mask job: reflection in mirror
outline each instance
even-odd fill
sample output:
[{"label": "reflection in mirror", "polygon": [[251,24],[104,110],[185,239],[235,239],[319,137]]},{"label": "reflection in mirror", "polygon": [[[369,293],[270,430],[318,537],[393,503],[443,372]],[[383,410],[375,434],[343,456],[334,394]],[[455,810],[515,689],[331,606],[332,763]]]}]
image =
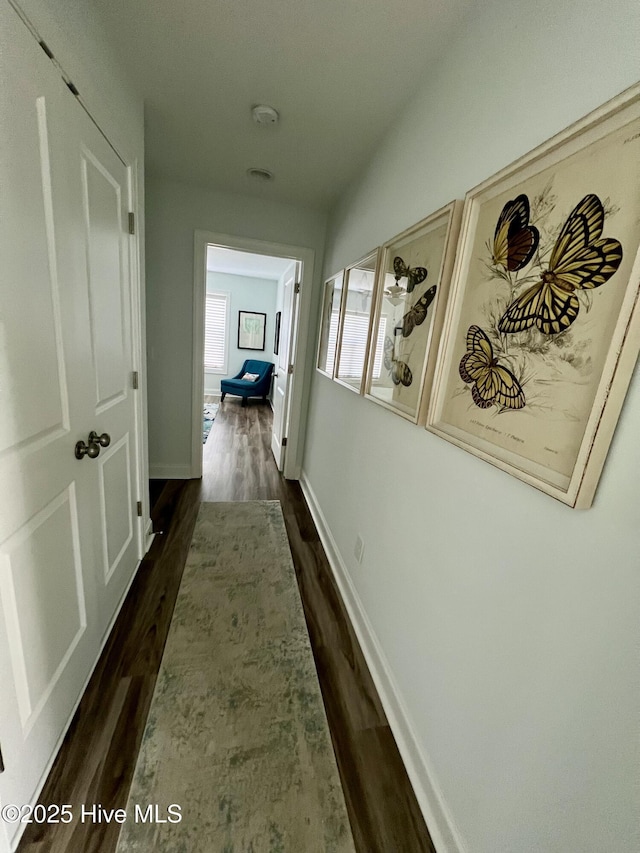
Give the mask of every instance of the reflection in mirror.
[{"label": "reflection in mirror", "polygon": [[431,346],[434,318],[441,303],[439,296],[443,286],[442,275],[447,236],[452,218],[453,205],[449,205],[392,240],[383,247],[379,301],[377,311],[377,338],[382,337],[382,369],[376,363],[370,368],[365,391],[367,396],[415,422],[419,420]]},{"label": "reflection in mirror", "polygon": [[384,277],[382,299],[378,324],[378,338],[382,340],[380,364],[374,363],[371,379],[370,395],[395,406],[412,415],[412,408],[400,399],[404,389],[410,388],[414,382],[413,373],[407,363],[410,359],[408,350],[413,342],[405,342],[402,333],[403,319],[410,307],[411,297],[404,289],[401,296],[394,293],[394,288],[398,287],[394,275],[387,272]]},{"label": "reflection in mirror", "polygon": [[343,270],[341,272],[326,282],[324,288],[322,314],[318,352],[317,368],[329,377],[333,378],[343,287]]}]

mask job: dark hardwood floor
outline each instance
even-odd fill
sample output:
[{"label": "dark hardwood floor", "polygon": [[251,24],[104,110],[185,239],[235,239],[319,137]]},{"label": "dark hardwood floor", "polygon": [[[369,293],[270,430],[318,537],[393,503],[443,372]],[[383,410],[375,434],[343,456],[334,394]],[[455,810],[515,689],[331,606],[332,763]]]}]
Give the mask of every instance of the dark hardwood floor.
[{"label": "dark hardwood floor", "polygon": [[[204,475],[202,481],[153,481],[151,488],[154,529],[160,532],[139,571],[44,788],[40,803],[72,803],[75,814],[81,804],[100,803],[106,808],[124,808],[200,501],[281,500],[283,511],[354,838],[358,853],[436,853],[431,841],[361,651],[334,582],[330,567],[298,483],[284,480],[278,472],[270,450],[272,416],[269,406],[253,400],[245,407],[231,397],[222,404],[204,450]],[[20,853],[114,853],[119,827],[115,824],[74,823],[67,825],[29,826],[19,848]]]}]

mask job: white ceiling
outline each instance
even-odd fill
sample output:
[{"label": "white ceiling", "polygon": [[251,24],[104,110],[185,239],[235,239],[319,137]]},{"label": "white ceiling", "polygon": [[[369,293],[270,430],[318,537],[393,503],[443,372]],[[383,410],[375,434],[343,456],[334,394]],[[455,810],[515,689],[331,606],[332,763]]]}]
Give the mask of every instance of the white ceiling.
[{"label": "white ceiling", "polygon": [[256,254],[212,246],[207,246],[207,270],[211,272],[217,272],[249,277],[273,280],[278,280],[283,273],[291,266],[293,260]]},{"label": "white ceiling", "polygon": [[[102,17],[115,48],[145,97],[145,125],[148,172],[170,178],[317,207],[327,207],[368,160],[377,142],[415,90],[430,62],[443,51],[472,0],[92,0]],[[277,127],[264,128],[254,124],[249,111],[256,102],[270,104],[280,112],[281,120]],[[248,167],[263,167],[275,173],[275,181],[265,185],[245,176]]]}]

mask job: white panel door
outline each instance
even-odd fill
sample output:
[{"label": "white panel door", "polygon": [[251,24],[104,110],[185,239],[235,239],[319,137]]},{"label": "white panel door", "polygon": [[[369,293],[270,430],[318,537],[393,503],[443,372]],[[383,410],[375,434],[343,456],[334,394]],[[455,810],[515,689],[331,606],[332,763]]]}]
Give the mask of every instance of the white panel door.
[{"label": "white panel door", "polygon": [[[0,254],[2,258],[0,314],[0,739],[5,769],[0,774],[0,803],[29,804],[39,790],[98,654],[104,633],[137,566],[137,546],[134,411],[131,383],[132,344],[128,222],[130,174],[64,84],[57,71],[7,3],[0,4],[2,102],[0,106]],[[93,430],[111,436],[96,458],[76,459],[73,448]],[[0,842],[14,847],[24,826],[5,823]]]},{"label": "white panel door", "polygon": [[[90,355],[89,314],[84,281],[76,274],[74,254],[68,250],[68,231],[72,224],[71,170],[65,141],[76,103],[40,48],[10,7],[4,2],[0,11],[2,95],[0,133],[0,243],[1,268],[0,364],[0,737],[5,769],[0,775],[0,802],[28,804],[41,782],[98,653],[95,544],[93,540],[95,476],[87,460],[75,460],[74,444],[84,436],[87,400],[91,389],[86,373],[86,360]],[[5,824],[9,842],[14,844],[23,825]]]},{"label": "white panel door", "polygon": [[283,444],[283,440],[287,437],[289,390],[291,379],[289,368],[291,355],[295,350],[294,346],[297,323],[297,307],[298,301],[295,291],[295,285],[298,280],[298,263],[293,263],[290,271],[285,274],[283,294],[283,305],[281,318],[280,345],[277,361],[273,389],[273,415],[272,450],[278,469],[283,471],[286,448]]},{"label": "white panel door", "polygon": [[73,177],[71,187],[74,209],[81,214],[82,222],[74,221],[74,240],[83,260],[82,275],[88,304],[91,351],[86,366],[91,385],[86,422],[98,435],[107,434],[109,442],[96,459],[86,462],[95,475],[93,503],[98,525],[96,540],[98,568],[97,580],[100,630],[105,632],[137,565],[138,543],[136,468],[135,411],[133,384],[132,315],[128,220],[130,206],[129,171],[84,111],[77,105],[68,149]]}]

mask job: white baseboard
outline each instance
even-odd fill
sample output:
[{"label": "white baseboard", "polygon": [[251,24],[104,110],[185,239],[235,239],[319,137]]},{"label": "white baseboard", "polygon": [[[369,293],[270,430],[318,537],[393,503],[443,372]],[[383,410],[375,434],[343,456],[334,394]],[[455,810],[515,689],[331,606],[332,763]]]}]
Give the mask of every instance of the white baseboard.
[{"label": "white baseboard", "polygon": [[150,479],[188,479],[192,478],[191,465],[173,465],[150,465],[149,470],[149,475]]},{"label": "white baseboard", "polygon": [[300,484],[330,564],[338,588],[361,647],[415,794],[435,846],[438,853],[466,853],[466,847],[445,803],[430,762],[420,745],[411,720],[387,660],[348,572],[347,568],[304,471],[301,472]]},{"label": "white baseboard", "polygon": [[145,556],[150,549],[152,545],[156,535],[153,531],[153,522],[151,518],[149,518],[146,526],[145,537]]}]

